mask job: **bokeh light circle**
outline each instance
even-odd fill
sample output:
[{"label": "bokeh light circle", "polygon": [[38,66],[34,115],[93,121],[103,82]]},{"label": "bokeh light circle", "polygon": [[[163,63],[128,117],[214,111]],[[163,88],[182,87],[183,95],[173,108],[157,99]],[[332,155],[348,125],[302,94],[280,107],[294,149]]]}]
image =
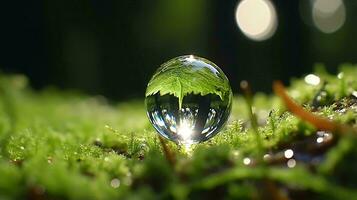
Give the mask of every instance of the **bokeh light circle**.
[{"label": "bokeh light circle", "polygon": [[343,25],[346,19],[346,11],[344,3],[342,0],[313,0],[312,13],[312,15],[313,21],[315,25],[321,32],[326,33],[333,33],[340,29]]},{"label": "bokeh light circle", "polygon": [[244,35],[253,40],[258,41],[262,41],[267,39],[271,37],[275,33],[277,26],[277,17],[275,8],[273,4],[268,0],[241,0],[238,5],[235,13],[235,17],[237,24],[239,28],[244,34]]}]

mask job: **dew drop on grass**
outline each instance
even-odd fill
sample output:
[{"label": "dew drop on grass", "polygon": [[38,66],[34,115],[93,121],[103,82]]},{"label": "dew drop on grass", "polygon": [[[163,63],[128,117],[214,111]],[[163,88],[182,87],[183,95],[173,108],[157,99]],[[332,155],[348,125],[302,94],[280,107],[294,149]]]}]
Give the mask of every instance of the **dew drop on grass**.
[{"label": "dew drop on grass", "polygon": [[160,90],[153,94],[146,95],[146,101],[147,114],[152,124],[158,133],[165,138],[182,145],[186,148],[193,144],[205,141],[213,137],[222,129],[228,118],[231,110],[232,92],[227,78],[222,71],[213,63],[205,59],[190,55],[191,56],[183,56],[175,58],[163,64],[153,76],[148,85],[147,93],[151,84],[157,84],[159,78],[162,83],[175,87],[175,83],[171,81],[180,81],[179,89],[174,88],[170,91],[171,88],[165,88],[165,91]]},{"label": "dew drop on grass", "polygon": [[115,178],[113,179],[112,179],[110,183],[111,187],[116,188],[118,188],[120,185],[120,180],[116,178]]},{"label": "dew drop on grass", "polygon": [[289,159],[287,162],[287,166],[290,168],[294,168],[296,165],[296,160],[294,159]]}]

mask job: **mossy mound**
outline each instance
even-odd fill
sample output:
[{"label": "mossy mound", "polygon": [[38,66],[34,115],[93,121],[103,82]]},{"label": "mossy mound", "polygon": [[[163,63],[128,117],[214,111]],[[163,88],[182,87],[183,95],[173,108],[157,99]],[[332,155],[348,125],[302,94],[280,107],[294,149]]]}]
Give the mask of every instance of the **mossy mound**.
[{"label": "mossy mound", "polygon": [[[114,104],[99,96],[95,97],[49,89],[37,93],[28,87],[23,76],[0,75],[0,199],[268,199],[357,199],[357,141],[353,133],[338,135],[334,133],[319,132],[312,126],[300,120],[287,111],[281,101],[274,95],[255,94],[253,102],[254,110],[257,115],[259,126],[258,130],[262,141],[262,149],[258,148],[255,134],[250,126],[247,109],[243,98],[239,96],[234,98],[232,116],[226,128],[212,140],[195,146],[189,155],[171,142],[167,144],[171,151],[175,153],[176,164],[170,164],[163,153],[159,139],[146,117],[143,100],[139,100]],[[350,126],[356,126],[357,112],[357,66],[345,65],[340,68],[338,75],[330,75],[321,68],[317,68],[315,75],[321,79],[319,83],[309,84],[303,79],[293,79],[288,91],[293,98],[307,109],[319,115]],[[292,156],[285,150],[293,150]],[[260,153],[264,151],[264,159]]]}]

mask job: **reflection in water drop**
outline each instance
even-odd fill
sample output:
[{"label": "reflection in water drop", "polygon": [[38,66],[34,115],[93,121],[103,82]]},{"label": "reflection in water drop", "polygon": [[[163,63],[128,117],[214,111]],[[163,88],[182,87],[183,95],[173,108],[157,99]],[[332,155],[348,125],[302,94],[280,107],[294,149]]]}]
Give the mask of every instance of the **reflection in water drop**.
[{"label": "reflection in water drop", "polygon": [[178,110],[178,99],[172,95],[166,95],[162,96],[158,94],[147,97],[146,102],[148,110],[148,115],[154,126],[159,133],[166,138],[182,144],[186,146],[195,143],[205,141],[214,136],[223,126],[227,120],[230,112],[230,99],[222,100],[219,96],[210,94],[205,96],[190,94],[183,99],[182,108]]},{"label": "reflection in water drop", "polygon": [[271,1],[267,0],[244,0],[240,1],[236,10],[235,16],[238,26],[243,33],[249,38],[253,40],[260,41],[265,40],[269,38],[275,33],[277,26],[277,18],[275,9]]},{"label": "reflection in water drop", "polygon": [[312,15],[313,21],[316,27],[321,31],[325,33],[332,33],[336,31],[342,27],[345,21],[346,17],[346,12],[344,2],[341,0],[314,0],[313,3]]},{"label": "reflection in water drop", "polygon": [[191,55],[177,57],[168,61],[161,65],[148,84],[145,101],[148,117],[153,126],[159,134],[165,138],[182,145],[188,150],[191,144],[202,142],[211,138],[219,132],[227,121],[231,110],[232,98],[232,91],[229,85],[229,81],[220,68],[213,63],[203,58]]}]

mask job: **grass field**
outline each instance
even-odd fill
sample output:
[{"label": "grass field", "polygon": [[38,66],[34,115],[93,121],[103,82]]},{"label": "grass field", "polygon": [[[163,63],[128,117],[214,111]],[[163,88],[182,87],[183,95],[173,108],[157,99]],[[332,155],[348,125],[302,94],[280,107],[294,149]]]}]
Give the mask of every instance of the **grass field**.
[{"label": "grass field", "polygon": [[[357,199],[357,142],[355,132],[333,133],[317,130],[311,125],[299,119],[287,111],[280,99],[274,95],[256,94],[253,101],[253,109],[257,116],[259,126],[257,133],[251,128],[247,105],[240,95],[235,95],[231,117],[225,129],[210,141],[194,146],[190,153],[171,142],[166,143],[175,162],[169,162],[169,158],[163,152],[160,140],[146,117],[143,99],[139,99],[125,102],[110,102],[101,96],[91,96],[48,88],[42,91],[34,91],[28,87],[26,78],[20,75],[7,75],[1,74],[0,82],[0,199],[270,199]],[[316,114],[352,127],[356,126],[357,110],[357,66],[346,64],[341,67],[338,75],[330,75],[318,66],[315,73],[320,79],[320,84],[308,78],[292,79],[288,92],[297,102]]]}]

